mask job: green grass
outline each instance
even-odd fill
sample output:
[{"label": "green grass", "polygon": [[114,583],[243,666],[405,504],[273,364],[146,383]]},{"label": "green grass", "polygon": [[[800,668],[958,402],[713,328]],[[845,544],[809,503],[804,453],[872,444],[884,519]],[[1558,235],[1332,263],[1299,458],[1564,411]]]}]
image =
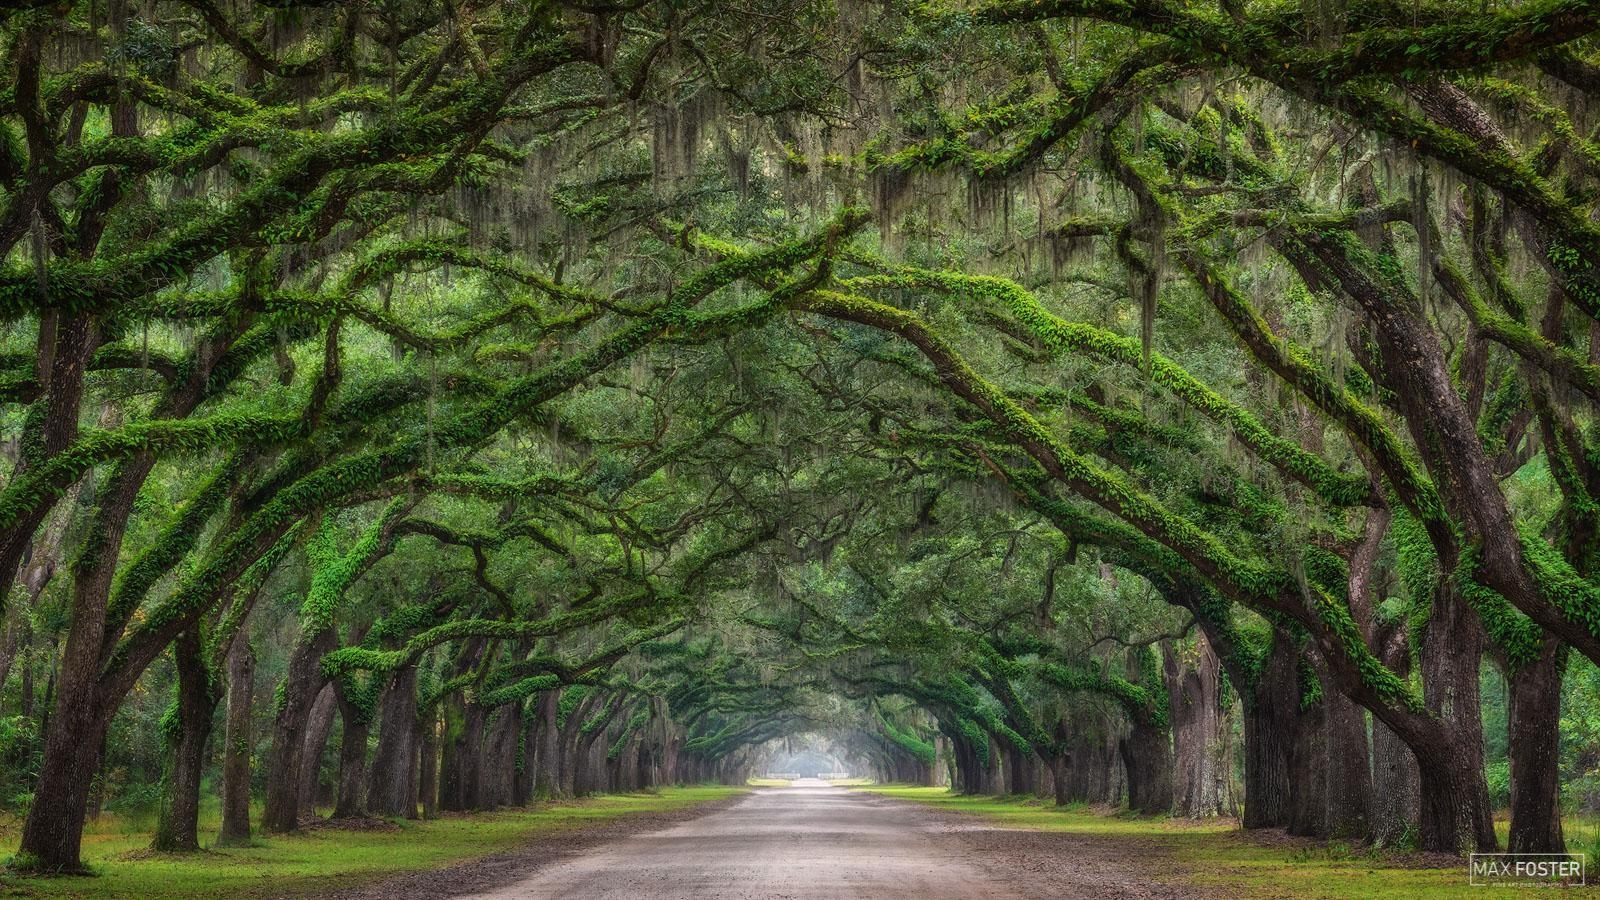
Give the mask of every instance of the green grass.
[{"label": "green grass", "polygon": [[[1230,821],[1190,821],[1099,812],[1080,806],[1059,807],[1031,798],[964,797],[942,788],[872,786],[858,789],[982,817],[1008,828],[1064,832],[1096,841],[1129,843],[1129,858],[1157,855],[1147,866],[1163,882],[1189,885],[1236,898],[1458,898],[1521,895],[1547,888],[1472,887],[1469,883],[1466,859],[1446,866],[1424,866],[1421,858],[1353,850],[1336,842],[1323,846],[1267,846],[1251,838]],[[1565,889],[1555,894],[1537,893],[1546,897],[1574,896]],[[1575,852],[1588,850],[1578,839],[1570,847]],[[1594,896],[1593,888],[1575,895]]]},{"label": "green grass", "polygon": [[[738,794],[739,788],[707,786],[663,789],[657,794],[606,795],[569,803],[546,803],[523,809],[400,823],[399,831],[343,831],[325,828],[303,834],[262,838],[255,847],[210,850],[196,854],[153,854],[146,852],[150,837],[107,815],[84,835],[84,857],[98,877],[0,878],[0,897],[101,898],[253,897],[295,895],[314,896],[402,872],[436,868],[520,846],[538,835],[599,823],[635,813],[669,811]],[[0,858],[15,851],[17,836],[14,825],[0,832]],[[210,815],[203,823],[214,836],[217,821]]]},{"label": "green grass", "polygon": [[747,784],[752,787],[790,787],[791,781],[787,779],[766,778],[758,777],[752,777],[747,780]]}]

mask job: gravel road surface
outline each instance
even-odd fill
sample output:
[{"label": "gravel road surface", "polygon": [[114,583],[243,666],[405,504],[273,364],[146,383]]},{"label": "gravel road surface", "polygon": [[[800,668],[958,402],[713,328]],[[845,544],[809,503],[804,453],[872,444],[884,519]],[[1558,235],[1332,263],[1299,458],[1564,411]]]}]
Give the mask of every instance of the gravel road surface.
[{"label": "gravel road surface", "polygon": [[821,781],[801,781],[790,787],[757,790],[733,804],[664,828],[625,836],[540,865],[526,877],[485,889],[480,883],[455,896],[480,900],[523,898],[583,898],[587,900],[669,900],[674,897],[701,900],[859,900],[1082,897],[1133,898],[1194,896],[1187,888],[1151,882],[1136,847],[1110,848],[1077,841],[1069,835],[996,829],[973,817],[944,815],[913,804],[828,786]]}]

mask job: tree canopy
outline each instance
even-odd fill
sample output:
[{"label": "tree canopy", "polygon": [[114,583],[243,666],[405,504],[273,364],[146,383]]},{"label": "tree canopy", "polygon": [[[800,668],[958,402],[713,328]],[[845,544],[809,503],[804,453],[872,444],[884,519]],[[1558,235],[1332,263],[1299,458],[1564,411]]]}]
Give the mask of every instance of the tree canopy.
[{"label": "tree canopy", "polygon": [[[1561,796],[1595,774],[1590,708],[1600,648],[1600,268],[1597,14],[1587,0],[1373,2],[727,2],[558,3],[105,1],[34,3],[0,13],[0,409],[8,474],[0,493],[0,751],[28,814],[18,867],[75,870],[84,820],[116,771],[163,785],[158,847],[195,848],[197,795],[224,699],[224,836],[249,836],[249,797],[264,796],[263,828],[298,828],[336,711],[341,726],[335,816],[494,807],[541,795],[750,774],[786,739],[812,734],[881,778],[1125,802],[1143,812],[1217,813],[1243,796],[1245,823],[1452,851],[1497,849],[1493,806],[1510,802],[1512,851],[1562,851]],[[1481,696],[1485,660],[1503,680],[1499,698]]]}]

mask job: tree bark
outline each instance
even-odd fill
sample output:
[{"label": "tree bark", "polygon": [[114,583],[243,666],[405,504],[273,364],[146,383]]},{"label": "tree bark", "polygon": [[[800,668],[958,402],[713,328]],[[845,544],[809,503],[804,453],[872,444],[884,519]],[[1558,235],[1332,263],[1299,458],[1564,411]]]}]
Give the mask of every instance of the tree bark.
[{"label": "tree bark", "polygon": [[[1415,756],[1410,747],[1386,724],[1374,716],[1372,724],[1373,797],[1371,837],[1374,846],[1385,847],[1416,839],[1419,834],[1420,776]],[[1403,679],[1410,673],[1410,652],[1404,623],[1396,623],[1377,631],[1378,654],[1385,665]]]},{"label": "tree bark", "polygon": [[292,654],[285,678],[282,703],[275,719],[273,741],[268,755],[266,792],[261,824],[263,831],[281,833],[297,830],[300,822],[302,769],[308,737],[308,724],[326,683],[320,669],[320,659],[334,648],[335,636],[329,628],[299,644]]},{"label": "tree bark", "polygon": [[1223,814],[1225,762],[1217,757],[1220,741],[1220,700],[1221,682],[1220,661],[1202,633],[1196,637],[1193,651],[1180,650],[1172,641],[1162,641],[1163,675],[1167,688],[1174,748],[1174,814],[1190,818],[1202,818]]},{"label": "tree bark", "polygon": [[1290,798],[1287,828],[1289,834],[1319,838],[1327,836],[1327,780],[1328,752],[1326,722],[1326,696],[1334,689],[1325,686],[1321,697],[1308,705],[1303,702],[1293,722],[1289,760]]},{"label": "tree bark", "polygon": [[475,704],[466,702],[459,692],[445,700],[443,707],[445,726],[441,749],[439,804],[441,809],[451,811],[466,811],[476,808],[478,793],[477,782],[484,710]]},{"label": "tree bark", "polygon": [[1255,684],[1249,693],[1242,695],[1245,751],[1245,803],[1243,824],[1245,828],[1266,828],[1288,826],[1290,818],[1290,780],[1292,747],[1299,715],[1298,656],[1293,640],[1282,629],[1275,629]]},{"label": "tree bark", "polygon": [[537,798],[546,799],[556,796],[559,791],[559,730],[557,723],[560,690],[550,690],[540,694],[537,703],[535,716],[537,725],[533,795]]},{"label": "tree bark", "polygon": [[437,818],[439,807],[439,768],[438,759],[439,733],[438,712],[436,707],[430,706],[419,718],[418,745],[418,800],[424,820]]},{"label": "tree bark", "polygon": [[415,776],[418,728],[417,705],[417,670],[415,666],[406,666],[398,671],[386,687],[380,702],[378,743],[371,766],[368,790],[368,807],[375,815],[415,818],[417,793]]},{"label": "tree bark", "polygon": [[1485,637],[1475,615],[1446,580],[1438,587],[1423,638],[1422,662],[1425,703],[1443,726],[1432,744],[1413,744],[1419,767],[1422,804],[1419,824],[1422,849],[1439,852],[1493,852],[1497,847],[1484,769],[1479,672]]},{"label": "tree bark", "polygon": [[249,814],[251,787],[251,706],[254,690],[255,657],[253,650],[242,634],[235,639],[228,658],[229,685],[222,779],[222,826],[217,842],[219,846],[244,846],[251,842]]},{"label": "tree bark", "polygon": [[1330,678],[1323,677],[1324,691],[1322,699],[1325,748],[1324,777],[1326,835],[1333,838],[1364,839],[1371,833],[1372,776],[1365,710],[1334,687]]},{"label": "tree bark", "polygon": [[482,762],[480,766],[478,808],[495,809],[512,804],[513,795],[517,741],[521,728],[521,703],[512,703],[501,706],[494,711],[494,721],[488,729],[482,750]]},{"label": "tree bark", "polygon": [[1130,809],[1144,814],[1165,815],[1171,812],[1173,805],[1172,755],[1170,734],[1167,729],[1135,717],[1128,736],[1123,739],[1119,748],[1127,774],[1128,788],[1128,805]]},{"label": "tree bark", "polygon": [[318,695],[307,721],[296,794],[297,817],[301,822],[317,818],[316,806],[323,796],[321,777],[324,753],[331,734],[337,711],[337,701],[332,683],[325,683]]},{"label": "tree bark", "polygon": [[171,744],[166,791],[151,848],[160,851],[194,852],[199,850],[198,831],[200,789],[205,747],[211,733],[219,695],[206,659],[198,630],[191,628],[183,633],[174,644],[174,658],[177,675],[177,732]]},{"label": "tree bark", "polygon": [[333,818],[360,818],[366,816],[366,753],[373,711],[365,706],[361,697],[353,695],[355,691],[336,679],[334,686],[342,724],[338,777]]},{"label": "tree bark", "polygon": [[1511,820],[1507,849],[1513,853],[1544,854],[1565,853],[1561,815],[1559,761],[1559,725],[1563,674],[1567,660],[1567,651],[1557,638],[1545,636],[1537,659],[1511,672],[1508,679],[1508,727],[1511,788]]}]

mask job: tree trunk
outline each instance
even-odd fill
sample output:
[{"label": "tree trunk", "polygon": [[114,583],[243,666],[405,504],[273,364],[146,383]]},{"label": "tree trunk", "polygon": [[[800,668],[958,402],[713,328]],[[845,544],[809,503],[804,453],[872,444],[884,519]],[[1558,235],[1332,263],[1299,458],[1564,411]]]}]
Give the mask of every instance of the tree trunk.
[{"label": "tree trunk", "polygon": [[1423,679],[1426,704],[1443,726],[1434,746],[1413,746],[1419,766],[1422,802],[1420,821],[1421,849],[1450,853],[1495,851],[1498,843],[1493,827],[1484,769],[1479,672],[1485,638],[1476,616],[1446,581],[1439,586],[1424,633],[1422,652]]},{"label": "tree trunk", "polygon": [[1321,698],[1301,708],[1294,722],[1290,745],[1289,769],[1290,789],[1289,818],[1287,829],[1290,834],[1311,837],[1327,837],[1327,782],[1328,750],[1325,719],[1326,707],[1325,699],[1332,687],[1325,687]]},{"label": "tree trunk", "polygon": [[1127,775],[1129,808],[1142,814],[1165,815],[1171,812],[1173,805],[1172,755],[1170,734],[1166,729],[1135,718],[1128,736],[1122,740],[1119,748]]},{"label": "tree trunk", "polygon": [[1325,774],[1326,830],[1329,837],[1363,839],[1371,832],[1370,812],[1372,793],[1372,781],[1365,710],[1331,685],[1330,680],[1324,679],[1326,685],[1323,696],[1326,749]]},{"label": "tree trunk", "polygon": [[1511,672],[1508,681],[1508,726],[1511,791],[1511,822],[1507,848],[1512,853],[1553,854],[1566,852],[1561,819],[1559,759],[1559,726],[1562,682],[1568,650],[1555,638],[1544,636],[1537,659]]},{"label": "tree trunk", "polygon": [[520,703],[504,704],[494,711],[494,720],[487,733],[481,752],[482,761],[479,768],[479,792],[477,809],[495,809],[510,805],[513,797],[517,739],[521,729]]},{"label": "tree trunk", "polygon": [[266,792],[261,824],[264,831],[281,833],[297,830],[300,821],[302,771],[308,736],[308,726],[314,707],[322,701],[321,693],[326,685],[319,666],[322,656],[334,648],[335,636],[330,628],[301,643],[293,652],[285,679],[281,706],[276,716],[272,746],[268,755]]},{"label": "tree trunk", "polygon": [[416,691],[418,674],[415,666],[406,666],[398,671],[386,687],[380,702],[378,743],[371,766],[368,789],[368,807],[374,815],[410,818],[416,817],[416,788],[414,774],[417,747],[415,741],[418,732]]},{"label": "tree trunk", "polygon": [[255,656],[244,635],[235,638],[228,659],[229,686],[222,779],[222,825],[217,844],[221,846],[247,846],[252,838],[249,817],[251,785],[251,706],[254,688]]},{"label": "tree trunk", "polygon": [[47,734],[43,762],[18,853],[12,864],[17,870],[64,873],[85,871],[80,859],[82,834],[88,809],[88,794],[99,767],[110,717],[101,713],[91,691],[77,702],[69,702],[64,692],[60,697]]},{"label": "tree trunk", "polygon": [[366,698],[356,694],[357,689],[335,680],[335,694],[343,727],[341,736],[339,769],[333,818],[360,818],[366,815],[366,801],[365,794],[367,745],[370,732],[373,710],[366,705]]},{"label": "tree trunk", "polygon": [[1203,634],[1196,637],[1192,650],[1177,647],[1170,641],[1162,642],[1163,674],[1168,693],[1175,762],[1174,814],[1190,818],[1202,818],[1223,814],[1224,783],[1226,761],[1218,759],[1221,685],[1220,662]]},{"label": "tree trunk", "polygon": [[558,788],[559,796],[566,798],[574,796],[576,788],[576,772],[578,767],[577,750],[578,742],[582,734],[583,723],[594,711],[597,692],[590,690],[570,712],[560,728],[559,753],[559,775]]},{"label": "tree trunk", "polygon": [[332,684],[323,685],[308,719],[301,759],[301,765],[297,789],[297,818],[303,821],[317,818],[316,805],[323,799],[322,782],[321,778],[324,753],[332,731],[337,712],[337,702]]},{"label": "tree trunk", "polygon": [[437,818],[439,807],[439,763],[438,759],[439,737],[438,713],[436,708],[431,707],[420,717],[418,743],[418,801],[422,809],[422,818],[427,819]]},{"label": "tree trunk", "polygon": [[204,750],[212,730],[218,696],[215,683],[204,656],[204,650],[198,630],[191,628],[180,635],[174,645],[174,659],[177,676],[177,733],[169,744],[168,779],[152,849],[160,851],[199,851],[198,824],[201,776],[205,760]]},{"label": "tree trunk", "polygon": [[540,693],[536,708],[537,732],[533,794],[536,798],[546,799],[556,796],[559,790],[559,730],[557,723],[559,708],[559,689]]},{"label": "tree trunk", "polygon": [[529,710],[522,717],[522,726],[520,764],[517,770],[514,787],[514,802],[520,806],[525,806],[534,798],[537,775],[537,761],[540,718],[539,701],[536,697]]},{"label": "tree trunk", "polygon": [[[485,727],[488,711],[477,703],[463,703],[458,706],[447,707],[447,720],[446,738],[443,747],[440,806],[445,810],[468,811],[482,808],[482,774]],[[448,726],[452,712],[458,724],[454,729]]]},{"label": "tree trunk", "polygon": [[1291,637],[1281,629],[1275,629],[1253,689],[1243,697],[1245,806],[1243,824],[1245,828],[1269,828],[1289,825],[1291,754],[1299,715],[1298,652]]},{"label": "tree trunk", "polygon": [[[1391,728],[1377,717],[1372,718],[1373,801],[1371,820],[1371,839],[1374,846],[1385,847],[1416,838],[1419,833],[1420,777],[1415,754]],[[1378,630],[1377,640],[1381,661],[1402,679],[1410,673],[1410,654],[1404,622]]]}]

